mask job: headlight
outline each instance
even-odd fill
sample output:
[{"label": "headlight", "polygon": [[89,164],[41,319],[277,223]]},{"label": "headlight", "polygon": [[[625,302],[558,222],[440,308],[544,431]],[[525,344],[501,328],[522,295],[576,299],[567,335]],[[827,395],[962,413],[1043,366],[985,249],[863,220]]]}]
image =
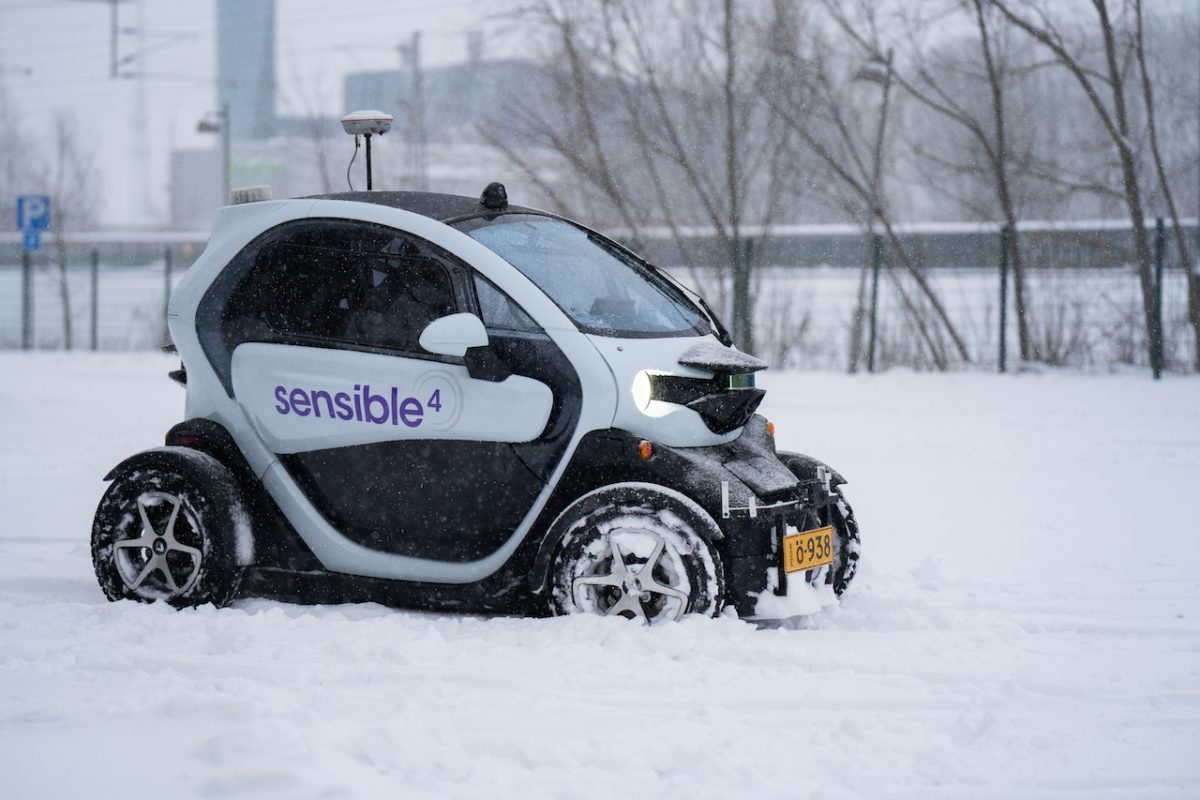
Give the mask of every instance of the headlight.
[{"label": "headlight", "polygon": [[644,370],[639,372],[635,375],[632,387],[632,396],[636,405],[640,410],[645,411],[651,400],[652,389],[650,375]]}]

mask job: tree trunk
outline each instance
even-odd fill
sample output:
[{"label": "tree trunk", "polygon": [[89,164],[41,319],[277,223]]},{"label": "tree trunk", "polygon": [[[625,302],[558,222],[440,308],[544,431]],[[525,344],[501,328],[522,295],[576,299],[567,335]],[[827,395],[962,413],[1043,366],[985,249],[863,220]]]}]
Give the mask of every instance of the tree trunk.
[{"label": "tree trunk", "polygon": [[1025,287],[1025,277],[1016,215],[1008,178],[1008,157],[1003,88],[1003,77],[997,68],[992,53],[990,33],[983,13],[982,0],[974,0],[982,50],[991,93],[996,137],[992,163],[998,198],[1006,225],[1010,231],[1009,244],[1009,255],[1013,276],[1015,310],[1017,319],[1020,357],[1023,362],[1038,358],[1030,340]]},{"label": "tree trunk", "polygon": [[60,301],[62,311],[63,339],[64,349],[68,351],[73,350],[73,334],[70,297],[67,269],[67,257],[63,231],[63,214],[60,210],[54,217],[53,226],[54,230]]},{"label": "tree trunk", "polygon": [[1001,12],[1009,22],[1023,30],[1045,46],[1055,55],[1059,63],[1071,72],[1084,91],[1117,150],[1121,168],[1124,197],[1132,225],[1140,285],[1142,293],[1147,352],[1151,353],[1154,324],[1154,289],[1152,273],[1152,257],[1145,226],[1144,209],[1131,142],[1124,88],[1124,76],[1119,67],[1114,33],[1105,0],[1091,0],[1099,19],[1104,49],[1106,75],[1099,76],[1111,89],[1113,108],[1111,116],[1091,81],[1098,73],[1086,68],[1064,45],[1060,36],[1050,27],[1042,27],[1013,12],[1005,0],[990,0],[991,4]]},{"label": "tree trunk", "polygon": [[847,370],[849,374],[857,373],[862,359],[863,339],[864,335],[863,330],[866,317],[866,297],[867,277],[870,269],[866,262],[861,269],[855,308],[851,320]]},{"label": "tree trunk", "polygon": [[1113,96],[1115,121],[1118,134],[1116,143],[1120,159],[1124,190],[1132,224],[1138,263],[1138,271],[1143,297],[1143,310],[1145,319],[1148,357],[1152,360],[1155,316],[1153,269],[1153,260],[1145,226],[1144,208],[1138,179],[1134,154],[1131,149],[1123,79],[1117,61],[1115,37],[1108,14],[1105,0],[1094,0],[1100,18],[1109,80]]},{"label": "tree trunk", "polygon": [[1200,373],[1200,263],[1185,265],[1189,268],[1188,277],[1188,309],[1189,321],[1193,328],[1194,338],[1194,370]]},{"label": "tree trunk", "polygon": [[1191,259],[1185,233],[1181,224],[1159,147],[1153,93],[1145,56],[1141,0],[1137,0],[1135,7],[1136,20],[1135,51],[1141,76],[1141,85],[1146,116],[1147,132],[1156,172],[1163,198],[1166,203],[1174,234],[1179,258],[1182,266],[1189,271],[1188,288],[1188,314],[1197,345],[1194,360],[1193,368],[1200,373],[1200,295],[1197,290],[1197,278],[1192,269]]}]

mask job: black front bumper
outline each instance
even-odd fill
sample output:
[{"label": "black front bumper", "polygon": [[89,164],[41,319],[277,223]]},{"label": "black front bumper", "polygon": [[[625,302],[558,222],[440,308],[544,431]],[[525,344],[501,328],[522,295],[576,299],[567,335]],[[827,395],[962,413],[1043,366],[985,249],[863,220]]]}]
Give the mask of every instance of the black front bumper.
[{"label": "black front bumper", "polygon": [[[755,617],[759,596],[766,591],[782,597],[789,593],[789,582],[804,582],[804,573],[798,573],[790,577],[784,570],[782,542],[790,527],[793,531],[811,530],[828,523],[831,497],[822,481],[801,481],[788,499],[791,504],[774,509],[760,509],[753,518],[744,510],[717,521],[726,533],[722,555],[725,569],[727,602],[735,607],[740,617]],[[773,498],[771,503],[780,503],[779,498]]]}]

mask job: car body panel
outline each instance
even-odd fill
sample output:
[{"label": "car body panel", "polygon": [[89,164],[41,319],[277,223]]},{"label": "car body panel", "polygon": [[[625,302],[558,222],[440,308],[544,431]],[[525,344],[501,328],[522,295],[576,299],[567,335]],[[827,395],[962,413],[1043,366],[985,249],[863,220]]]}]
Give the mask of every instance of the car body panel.
[{"label": "car body panel", "polygon": [[[243,343],[233,353],[233,381],[236,399],[268,447],[279,454],[403,439],[440,439],[500,442],[527,442],[537,437],[546,426],[553,400],[549,386],[516,374],[500,382],[472,378],[464,366],[385,354],[262,343]],[[495,414],[498,407],[506,410],[502,417]]]}]

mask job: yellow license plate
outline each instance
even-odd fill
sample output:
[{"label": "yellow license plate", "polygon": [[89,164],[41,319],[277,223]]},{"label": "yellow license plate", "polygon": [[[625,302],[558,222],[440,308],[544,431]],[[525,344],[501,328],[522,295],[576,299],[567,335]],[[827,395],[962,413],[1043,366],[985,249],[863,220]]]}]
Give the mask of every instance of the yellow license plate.
[{"label": "yellow license plate", "polygon": [[833,527],[827,526],[818,529],[787,535],[783,539],[784,566],[785,574],[805,570],[810,570],[833,562]]}]

